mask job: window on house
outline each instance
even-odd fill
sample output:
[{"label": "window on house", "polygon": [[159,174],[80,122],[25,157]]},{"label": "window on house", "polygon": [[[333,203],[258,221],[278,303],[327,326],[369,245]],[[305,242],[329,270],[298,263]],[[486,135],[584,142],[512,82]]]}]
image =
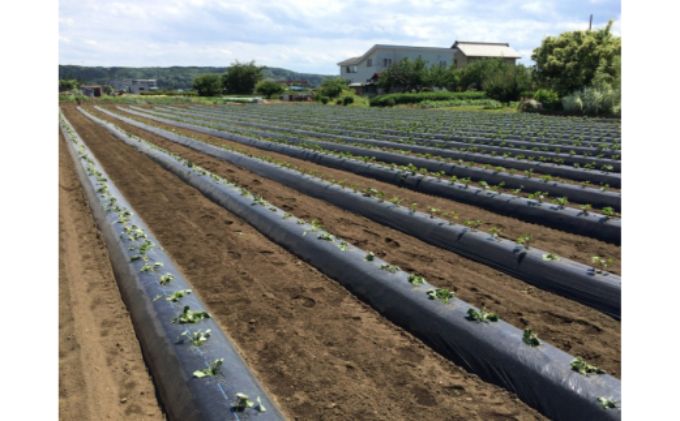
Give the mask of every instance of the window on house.
[{"label": "window on house", "polygon": [[372,58],[368,58],[370,59],[367,59],[367,67],[372,67]]},{"label": "window on house", "polygon": [[390,58],[386,58],[384,59],[383,60],[383,67],[388,67],[392,65],[392,59]]},{"label": "window on house", "polygon": [[345,72],[348,73],[356,73],[357,71],[357,66],[355,65],[348,65],[347,67],[346,65]]}]

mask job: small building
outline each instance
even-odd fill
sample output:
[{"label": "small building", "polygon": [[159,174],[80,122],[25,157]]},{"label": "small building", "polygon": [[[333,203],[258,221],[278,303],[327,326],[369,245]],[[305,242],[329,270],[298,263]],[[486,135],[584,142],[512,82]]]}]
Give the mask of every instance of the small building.
[{"label": "small building", "polygon": [[456,68],[460,68],[474,61],[485,59],[501,59],[511,64],[515,64],[516,60],[521,57],[517,52],[506,43],[473,42],[459,41],[455,41],[451,48],[454,50],[454,64]]},{"label": "small building", "polygon": [[340,76],[349,82],[354,88],[375,82],[379,74],[393,64],[405,58],[412,60],[421,59],[430,67],[438,65],[448,67],[453,66],[460,68],[473,61],[486,58],[499,58],[514,63],[521,56],[506,43],[497,43],[457,41],[449,48],[435,47],[421,47],[396,45],[376,44],[361,56],[352,57],[337,63],[340,69]]},{"label": "small building", "polygon": [[86,96],[93,97],[101,97],[103,92],[103,87],[100,85],[81,85],[80,88],[82,94]]},{"label": "small building", "polygon": [[127,79],[123,80],[114,80],[109,83],[117,93],[126,93],[139,94],[145,92],[155,91],[158,90],[157,81],[156,79]]}]

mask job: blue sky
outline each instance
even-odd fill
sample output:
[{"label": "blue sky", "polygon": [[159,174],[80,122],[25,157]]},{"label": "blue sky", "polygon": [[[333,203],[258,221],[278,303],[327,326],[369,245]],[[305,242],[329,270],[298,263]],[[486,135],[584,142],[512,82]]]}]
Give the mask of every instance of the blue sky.
[{"label": "blue sky", "polygon": [[338,72],[337,61],[361,54],[376,43],[448,47],[456,40],[509,42],[523,57],[521,61],[529,65],[532,50],[547,36],[570,30],[587,29],[589,14],[594,14],[594,26],[601,27],[610,19],[615,20],[614,32],[620,35],[620,0],[584,0],[574,1],[540,0],[476,1],[470,0],[425,0],[413,1],[385,0],[339,1],[317,0],[240,1],[234,0],[122,0],[118,1],[88,0],[60,0],[59,64],[115,66],[181,66],[194,65],[225,66],[236,60],[245,61],[254,60],[259,64],[311,73],[334,74]]}]

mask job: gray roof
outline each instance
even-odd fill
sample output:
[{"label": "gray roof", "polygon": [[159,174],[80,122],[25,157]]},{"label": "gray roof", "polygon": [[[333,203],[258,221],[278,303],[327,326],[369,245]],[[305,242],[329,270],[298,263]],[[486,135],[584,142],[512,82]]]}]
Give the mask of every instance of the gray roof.
[{"label": "gray roof", "polygon": [[372,54],[375,50],[382,49],[397,49],[420,50],[438,51],[441,52],[450,53],[452,52],[450,48],[434,47],[409,46],[401,45],[379,44],[374,44],[367,52],[360,56],[350,58],[337,63],[339,65],[346,65],[357,64],[364,60],[368,55]]},{"label": "gray roof", "polygon": [[508,43],[475,42],[460,41],[456,41],[451,48],[457,49],[463,53],[466,57],[494,57],[517,58],[521,57],[517,51],[510,47]]}]

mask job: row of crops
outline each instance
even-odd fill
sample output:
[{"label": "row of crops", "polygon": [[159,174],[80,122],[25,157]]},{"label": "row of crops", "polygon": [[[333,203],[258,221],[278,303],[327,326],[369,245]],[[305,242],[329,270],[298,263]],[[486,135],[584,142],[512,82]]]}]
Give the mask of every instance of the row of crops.
[{"label": "row of crops", "polygon": [[[616,122],[467,113],[413,112],[398,110],[338,111],[329,107],[298,106],[154,107],[79,107],[78,112],[115,138],[148,157],[216,203],[349,290],[395,324],[409,331],[449,360],[514,393],[526,403],[554,419],[620,418],[620,380],[579,355],[572,355],[565,343],[549,343],[533,327],[509,322],[486,302],[470,302],[456,294],[456,287],[439,279],[430,281],[417,270],[403,269],[388,258],[363,248],[357,239],[343,238],[332,228],[324,228],[315,219],[306,220],[274,203],[275,197],[263,197],[228,179],[228,175],[189,160],[188,155],[211,164],[221,162],[407,235],[431,246],[495,269],[525,284],[584,307],[584,314],[601,314],[610,319],[607,334],[620,336],[620,281],[617,262],[620,239],[620,138]],[[243,386],[230,382],[220,368],[232,355],[205,362],[205,378],[231,388],[224,403],[234,413],[248,411],[254,415],[280,418],[274,399],[268,399],[251,376],[240,376],[250,382]],[[431,206],[429,202],[459,204],[528,222],[543,237],[556,230],[574,242],[559,246],[573,251],[575,258],[563,256],[543,240],[538,247],[529,233],[512,238],[482,220]],[[191,389],[199,411],[209,391]],[[578,249],[591,248],[616,253],[585,256]],[[346,172],[355,182],[339,178],[337,171]],[[420,203],[407,203],[412,194],[422,198]],[[177,369],[196,373],[190,366]],[[578,345],[588,349],[587,340]]]}]

